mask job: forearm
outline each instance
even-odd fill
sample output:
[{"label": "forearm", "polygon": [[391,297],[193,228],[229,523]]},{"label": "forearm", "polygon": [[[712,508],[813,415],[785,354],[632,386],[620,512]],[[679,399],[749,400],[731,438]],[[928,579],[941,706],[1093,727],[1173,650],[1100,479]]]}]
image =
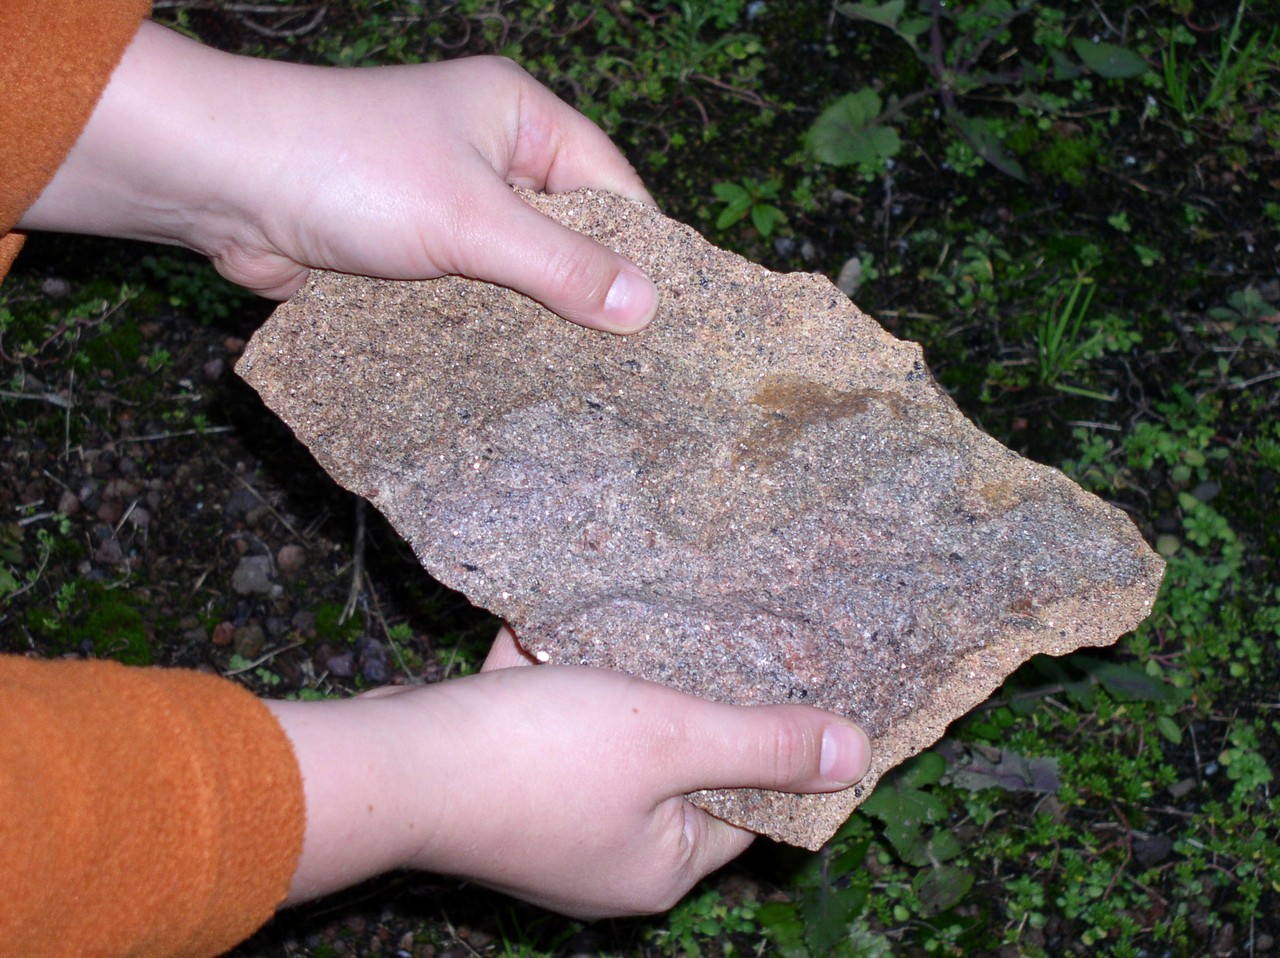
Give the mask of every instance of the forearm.
[{"label": "forearm", "polygon": [[81,136],[54,177],[18,224],[22,229],[83,233],[185,245],[213,255],[250,221],[251,184],[262,176],[261,166],[280,162],[262,148],[262,137],[253,134],[253,126],[273,119],[246,114],[248,86],[268,80],[263,74],[275,66],[217,52],[152,23],[144,22],[114,73]]},{"label": "forearm", "polygon": [[430,783],[407,784],[417,766],[409,753],[414,746],[409,723],[397,722],[397,712],[383,696],[362,696],[340,701],[310,702],[267,701],[293,746],[302,774],[306,805],[306,829],[302,852],[285,904],[297,904],[355,884],[386,871],[405,866],[433,825],[421,818],[421,808],[431,808],[431,802],[407,803],[406,797],[428,791]]}]

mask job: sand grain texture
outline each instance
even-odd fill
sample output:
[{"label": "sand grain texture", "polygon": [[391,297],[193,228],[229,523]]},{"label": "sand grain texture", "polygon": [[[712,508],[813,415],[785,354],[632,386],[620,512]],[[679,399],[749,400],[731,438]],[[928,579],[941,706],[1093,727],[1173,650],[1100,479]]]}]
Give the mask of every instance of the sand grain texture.
[{"label": "sand grain texture", "polygon": [[873,769],[861,786],[829,796],[799,796],[749,789],[697,792],[693,800],[726,819],[790,843],[815,849],[829,838],[885,771],[935,742],[951,721],[985,699],[1026,658],[1112,642],[1150,613],[1164,567],[1127,518],[1054,470],[1021,458],[971,425],[929,375],[918,346],[892,337],[821,276],[773,273],[709,244],[689,228],[624,199],[585,192],[528,198],[546,213],[633,258],[658,284],[664,303],[649,331],[623,338],[575,327],[509,290],[459,278],[408,284],[319,273],[254,336],[238,369],[339,482],[376,503],[435,577],[511,623],[526,648],[551,660],[621,669],[705,697],[735,703],[801,702],[845,713],[866,727],[876,748]]}]

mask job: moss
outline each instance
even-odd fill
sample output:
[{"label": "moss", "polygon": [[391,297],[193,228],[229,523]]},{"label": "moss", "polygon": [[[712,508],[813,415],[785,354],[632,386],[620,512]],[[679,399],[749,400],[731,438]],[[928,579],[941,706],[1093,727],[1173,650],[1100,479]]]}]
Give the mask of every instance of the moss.
[{"label": "moss", "polygon": [[152,631],[146,625],[148,618],[126,591],[106,589],[98,584],[76,589],[72,607],[62,611],[47,607],[34,608],[27,614],[26,623],[34,634],[46,639],[56,648],[66,652],[91,652],[96,656],[113,659],[127,665],[152,665],[155,660]]},{"label": "moss", "polygon": [[354,642],[363,632],[362,621],[357,616],[342,622],[343,605],[335,602],[325,602],[316,607],[316,619],[315,626],[317,638],[322,641],[349,643]]},{"label": "moss", "polygon": [[1099,149],[1094,135],[1068,123],[1056,123],[1043,131],[1032,123],[1024,123],[1010,134],[1006,145],[1032,169],[1044,176],[1062,181],[1073,187],[1084,186],[1098,161]]}]

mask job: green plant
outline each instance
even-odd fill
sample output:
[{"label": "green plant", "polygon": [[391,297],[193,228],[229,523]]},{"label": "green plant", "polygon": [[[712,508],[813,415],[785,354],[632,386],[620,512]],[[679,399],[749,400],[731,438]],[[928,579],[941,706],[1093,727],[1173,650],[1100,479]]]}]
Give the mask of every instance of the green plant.
[{"label": "green plant", "polygon": [[712,193],[725,205],[716,221],[716,229],[724,230],[748,218],[760,236],[767,239],[778,226],[786,222],[786,216],[774,203],[781,189],[781,181],[775,178],[760,183],[750,177],[745,177],[739,182],[721,182],[712,186]]},{"label": "green plant", "polygon": [[1242,43],[1243,19],[1248,5],[1241,1],[1229,29],[1220,36],[1216,58],[1212,61],[1206,56],[1184,59],[1178,47],[1194,43],[1194,38],[1183,28],[1173,31],[1161,60],[1161,77],[1168,102],[1183,124],[1191,125],[1216,112],[1268,69],[1267,64],[1276,36],[1275,30],[1264,40],[1260,34],[1252,34]]},{"label": "green plant", "polygon": [[1101,351],[1101,334],[1097,331],[1082,337],[1082,329],[1097,287],[1085,273],[1078,272],[1064,298],[1060,298],[1044,312],[1039,325],[1036,348],[1039,380],[1043,385],[1069,392],[1075,392],[1095,396],[1099,395],[1062,382],[1063,378],[1071,374],[1082,361],[1097,356]]},{"label": "green plant", "polygon": [[886,114],[881,97],[874,89],[865,88],[843,96],[825,109],[806,134],[806,145],[815,158],[822,162],[836,166],[852,166],[865,176],[874,176],[884,171],[888,162],[899,153],[903,144],[898,133],[890,124],[892,117]]},{"label": "green plant", "polygon": [[170,308],[189,312],[202,322],[225,320],[248,307],[254,300],[253,294],[223,278],[205,257],[177,252],[160,252],[143,257],[140,264],[141,270],[153,292],[158,292],[163,296],[165,305]]},{"label": "green plant", "polygon": [[1233,798],[1238,801],[1250,796],[1274,780],[1274,773],[1260,749],[1259,727],[1264,723],[1260,720],[1252,723],[1238,721],[1233,724],[1228,736],[1229,746],[1219,754],[1218,760],[1227,770],[1228,777],[1235,783]]},{"label": "green plant", "polygon": [[[826,849],[811,855],[766,849],[698,889],[669,917],[594,926],[600,952],[858,958],[875,955],[1186,956],[1261,950],[1280,910],[1280,806],[1274,690],[1280,677],[1280,528],[1273,520],[1280,456],[1275,372],[1280,364],[1272,250],[1280,209],[1268,190],[1280,137],[1274,29],[1260,5],[1009,3],[998,0],[861,4],[856,17],[823,4],[619,0],[608,4],[377,0],[321,5],[162,4],[155,13],[301,61],[373,65],[486,52],[511,55],[603,126],[636,163],[663,207],[708,233],[731,204],[706,184],[784,184],[761,202],[787,211],[792,229],[816,248],[811,267],[834,271],[854,253],[879,273],[857,298],[896,335],[919,340],[942,386],[988,433],[1069,475],[1128,514],[1169,561],[1163,591],[1149,620],[1110,650],[1030,663],[947,734],[924,764],[854,815]],[[140,294],[112,314],[121,278],[74,279],[70,296],[46,297],[19,273],[0,286],[4,436],[15,443],[15,488],[25,483],[21,445],[53,449],[48,471],[78,491],[80,462],[110,466],[102,450],[139,455],[112,431],[77,444],[82,423],[227,425],[221,410],[170,384],[193,367],[169,331],[225,307],[211,270],[193,261],[123,276]],[[78,573],[94,518],[82,511],[67,534],[39,512],[8,512],[0,525],[0,637],[55,654],[98,654],[83,627],[103,585]],[[388,613],[342,624],[338,605],[321,613],[318,639],[337,644],[380,625],[411,671],[451,675],[478,669],[495,627],[408,573],[383,593]],[[155,574],[141,549],[128,586],[109,591],[143,617],[157,661],[197,665],[211,650],[163,619],[200,569]],[[455,898],[498,943],[463,942],[480,953],[558,955],[577,924],[495,908],[469,891]],[[157,456],[138,465],[166,496],[152,545],[178,532],[175,466]],[[319,562],[278,601],[315,607],[347,591],[327,580]],[[245,682],[289,693],[290,670],[242,661]],[[427,916],[414,930],[439,953],[460,945]],[[748,211],[723,238],[759,247],[764,234]],[[166,314],[164,339],[147,340],[135,320]],[[146,359],[160,346],[173,352],[169,366],[144,376]],[[994,162],[1012,160],[1031,183],[989,173]],[[211,580],[199,588],[201,608],[223,611]],[[197,473],[190,488],[211,503],[216,480]],[[175,409],[151,399],[159,391],[185,397]],[[946,891],[974,882],[950,908]],[[255,34],[243,18],[287,36]],[[325,28],[304,29],[322,6]]]},{"label": "green plant", "polygon": [[761,932],[756,920],[759,904],[751,900],[729,905],[717,891],[708,890],[698,894],[690,895],[670,912],[665,923],[666,927],[653,931],[651,935],[664,955],[697,957],[703,954],[700,942],[736,935],[760,936]]},{"label": "green plant", "polygon": [[[900,151],[901,141],[891,125],[904,110],[925,98],[936,99],[943,118],[958,139],[948,146],[950,164],[971,171],[979,160],[1016,179],[1026,178],[1022,165],[1003,145],[1010,128],[999,115],[968,113],[968,106],[1001,95],[1011,103],[1017,98],[1041,114],[1058,113],[1052,100],[1037,92],[1050,80],[1078,80],[1085,70],[1103,79],[1120,80],[1140,76],[1148,70],[1144,59],[1124,46],[1090,39],[1057,37],[1058,44],[1048,42],[1040,60],[1024,58],[1018,67],[1008,68],[1005,55],[987,56],[996,41],[1009,43],[1012,23],[1034,8],[983,2],[944,4],[927,0],[908,5],[907,0],[890,0],[880,3],[840,3],[835,9],[845,17],[885,28],[905,44],[931,80],[928,87],[903,93],[884,104],[878,92],[869,86],[845,95],[826,108],[808,132],[808,147],[818,160],[836,165],[856,165],[865,175],[883,172],[886,162]],[[1067,45],[1076,55],[1074,62],[1065,54]]]}]

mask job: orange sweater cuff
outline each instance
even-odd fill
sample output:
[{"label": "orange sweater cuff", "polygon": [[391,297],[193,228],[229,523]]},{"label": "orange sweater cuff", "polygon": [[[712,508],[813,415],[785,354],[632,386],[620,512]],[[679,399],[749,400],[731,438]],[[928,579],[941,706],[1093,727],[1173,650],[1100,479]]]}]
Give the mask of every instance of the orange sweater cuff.
[{"label": "orange sweater cuff", "polygon": [[112,662],[38,661],[0,655],[0,859],[0,938],[7,953],[43,956],[221,954],[265,923],[283,900],[301,853],[305,821],[302,781],[289,741],[267,708],[244,689],[212,676],[183,670],[129,669]]},{"label": "orange sweater cuff", "polygon": [[[4,0],[0,5],[0,162],[0,235],[8,234],[52,178],[84,128],[111,75],[141,22],[151,9],[151,0]],[[20,241],[8,235],[0,247],[0,280],[4,275]]]}]

